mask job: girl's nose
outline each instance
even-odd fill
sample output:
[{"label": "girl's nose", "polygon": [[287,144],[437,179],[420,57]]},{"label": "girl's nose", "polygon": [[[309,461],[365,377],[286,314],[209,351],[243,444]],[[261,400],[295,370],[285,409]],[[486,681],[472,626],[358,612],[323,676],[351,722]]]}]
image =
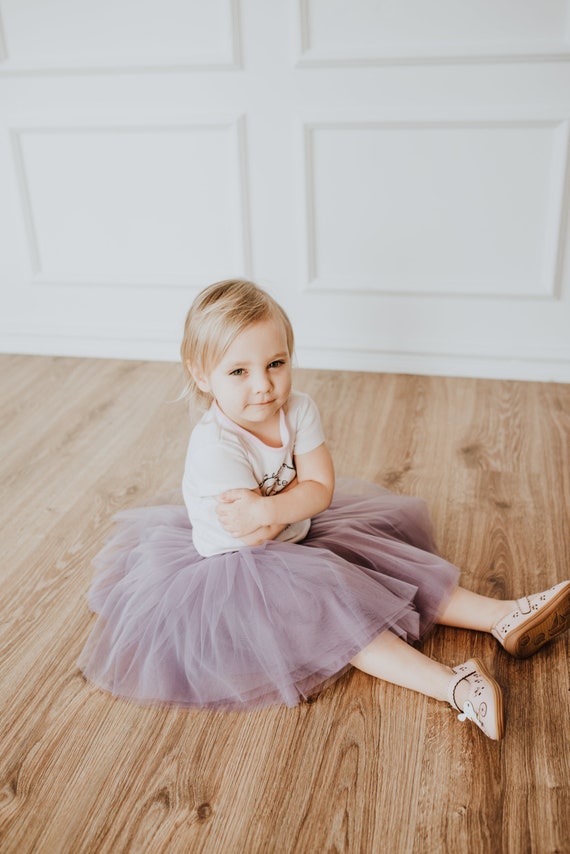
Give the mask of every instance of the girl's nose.
[{"label": "girl's nose", "polygon": [[267,372],[261,371],[255,374],[254,381],[254,388],[257,393],[262,394],[266,393],[271,390],[272,385],[271,380]]}]

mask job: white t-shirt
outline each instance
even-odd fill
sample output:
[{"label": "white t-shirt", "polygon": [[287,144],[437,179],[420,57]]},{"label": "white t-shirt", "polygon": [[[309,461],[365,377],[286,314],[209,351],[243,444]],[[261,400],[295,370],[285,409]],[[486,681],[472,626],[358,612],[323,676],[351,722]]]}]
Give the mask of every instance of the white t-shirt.
[{"label": "white t-shirt", "polygon": [[[192,432],[189,443],[183,480],[183,496],[193,528],[193,543],[200,555],[207,556],[243,548],[244,543],[225,532],[216,514],[217,495],[233,488],[260,489],[263,495],[273,495],[285,488],[295,478],[294,456],[310,452],[323,443],[324,439],[318,409],[310,397],[303,393],[292,391],[285,408],[280,411],[281,448],[269,447],[259,439],[227,418],[214,402]],[[281,541],[296,542],[306,537],[310,527],[310,518],[288,526],[276,539]]]}]

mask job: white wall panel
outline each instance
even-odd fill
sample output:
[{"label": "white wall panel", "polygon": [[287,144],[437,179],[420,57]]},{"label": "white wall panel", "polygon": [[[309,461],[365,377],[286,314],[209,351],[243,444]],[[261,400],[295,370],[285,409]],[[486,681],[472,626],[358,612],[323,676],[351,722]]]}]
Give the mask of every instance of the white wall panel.
[{"label": "white wall panel", "polygon": [[176,359],[184,315],[197,289],[218,278],[248,274],[272,291],[292,316],[302,366],[570,381],[570,171],[568,166],[570,110],[569,0],[474,0],[470,3],[412,0],[177,0],[0,0],[0,350],[92,356]]},{"label": "white wall panel", "polygon": [[563,190],[568,158],[568,125],[564,122],[371,122],[321,123],[305,126],[307,202],[308,287],[358,292],[471,296],[554,298],[558,293],[561,222],[565,216]]},{"label": "white wall panel", "polygon": [[172,286],[197,286],[208,276],[223,275],[227,269],[249,269],[249,230],[242,170],[244,141],[239,122],[224,121],[190,125],[12,129],[16,173],[27,237],[32,281],[43,285]]},{"label": "white wall panel", "polygon": [[140,0],[135,4],[113,0],[52,0],[32,3],[21,0],[1,0],[0,15],[4,46],[5,70],[78,69],[187,66],[193,67],[233,67],[239,62],[239,27],[236,0],[159,0]]},{"label": "white wall panel", "polygon": [[497,57],[508,59],[541,57],[550,58],[570,55],[567,0],[474,0],[468,3],[459,3],[455,0],[430,0],[429,5],[422,0],[338,0],[299,0],[300,59],[303,64],[334,64],[388,61],[448,60],[461,61]]}]

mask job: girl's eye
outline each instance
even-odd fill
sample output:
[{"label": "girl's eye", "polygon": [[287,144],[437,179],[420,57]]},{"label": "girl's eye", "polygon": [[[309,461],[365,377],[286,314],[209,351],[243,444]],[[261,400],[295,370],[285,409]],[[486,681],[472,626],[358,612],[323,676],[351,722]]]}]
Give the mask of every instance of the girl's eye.
[{"label": "girl's eye", "polygon": [[230,375],[233,376],[239,376],[243,375],[244,371],[244,369],[243,369],[239,368],[241,369],[236,369],[231,372]]},{"label": "girl's eye", "polygon": [[281,366],[285,364],[285,360],[276,360],[272,362],[271,362],[268,367],[271,368],[276,368]]}]

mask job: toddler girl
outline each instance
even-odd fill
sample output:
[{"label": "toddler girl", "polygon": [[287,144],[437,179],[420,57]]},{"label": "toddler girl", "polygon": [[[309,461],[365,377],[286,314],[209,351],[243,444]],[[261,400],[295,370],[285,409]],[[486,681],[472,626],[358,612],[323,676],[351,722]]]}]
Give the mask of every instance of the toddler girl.
[{"label": "toddler girl", "polygon": [[352,492],[335,491],[333,467],[315,404],[307,395],[292,390],[293,331],[285,312],[267,293],[248,281],[230,280],[210,286],[196,298],[187,316],[181,352],[191,398],[207,408],[190,437],[183,482],[184,505],[137,508],[118,515],[119,526],[97,560],[100,571],[90,590],[90,604],[100,615],[79,662],[87,677],[112,693],[144,702],[160,701],[188,706],[239,709],[282,703],[292,706],[350,667],[446,702],[495,740],[503,737],[504,719],[501,689],[482,662],[474,658],[452,668],[424,656],[413,644],[424,639],[434,623],[491,632],[510,655],[528,657],[567,627],[570,613],[570,581],[514,602],[487,598],[457,586],[459,570],[435,553],[430,522],[423,500],[396,495],[370,484],[352,484]]}]

